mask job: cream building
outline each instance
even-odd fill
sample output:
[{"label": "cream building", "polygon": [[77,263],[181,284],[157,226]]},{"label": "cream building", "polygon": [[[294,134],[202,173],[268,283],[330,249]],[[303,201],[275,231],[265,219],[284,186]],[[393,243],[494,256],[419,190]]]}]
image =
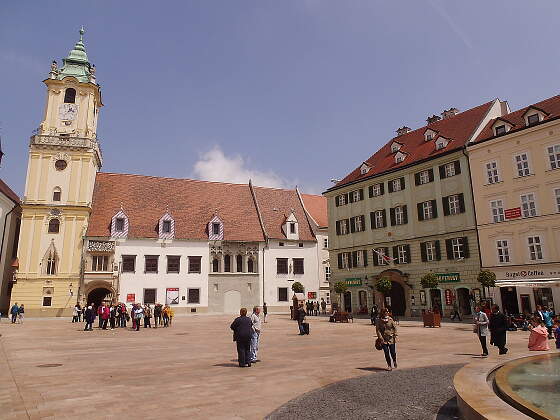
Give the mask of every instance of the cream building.
[{"label": "cream building", "polygon": [[102,105],[100,89],[95,78],[95,68],[89,63],[83,42],[83,30],[80,30],[80,39],[64,60],[61,69],[53,61],[49,76],[44,82],[47,88],[47,99],[42,120],[37,133],[31,137],[25,191],[22,203],[22,217],[18,255],[19,265],[10,301],[25,304],[27,316],[39,315],[48,316],[69,314],[76,301],[76,293],[80,282],[83,240],[91,208],[91,201],[96,174],[102,163],[98,140],[96,134],[98,114]]},{"label": "cream building", "polygon": [[498,287],[491,291],[493,299],[510,313],[535,312],[536,305],[555,306],[557,313],[560,303],[560,96],[555,96],[490,121],[483,131],[468,147],[482,260],[482,267],[496,273]]}]

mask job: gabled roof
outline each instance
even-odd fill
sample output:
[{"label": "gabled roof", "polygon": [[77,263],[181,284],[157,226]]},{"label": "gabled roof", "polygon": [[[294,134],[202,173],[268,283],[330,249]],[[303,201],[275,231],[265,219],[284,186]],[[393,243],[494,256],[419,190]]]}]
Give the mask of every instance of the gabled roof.
[{"label": "gabled roof", "polygon": [[301,194],[305,207],[308,213],[319,228],[323,228],[328,227],[327,200],[325,197],[317,195]]},{"label": "gabled roof", "polygon": [[[527,128],[524,117],[528,110],[533,109],[543,112],[545,116],[543,120],[538,124],[560,117],[560,96],[558,95],[534,104],[522,108],[498,118],[512,125],[512,128],[506,134],[510,134]],[[492,128],[498,117],[489,121],[488,123],[476,139],[474,143],[476,143],[495,137],[495,134]],[[534,127],[535,125],[530,126]]]},{"label": "gabled roof", "polygon": [[[494,101],[491,101],[448,118],[442,119],[392,139],[368,159],[365,162],[372,166],[372,170],[362,175],[359,167],[355,169],[329,190],[336,189],[347,184],[366,179],[400,168],[409,166],[429,158],[434,158],[440,155],[462,148],[474,133],[476,129],[490,109]],[[404,145],[399,149],[408,156],[404,161],[396,163],[391,150],[391,144],[396,141]],[[452,140],[446,148],[436,150],[435,142],[441,136]],[[426,129],[431,129],[439,134],[431,141],[426,142],[424,136]]]},{"label": "gabled roof", "polygon": [[291,190],[257,187],[253,187],[256,199],[258,203],[262,218],[265,230],[269,238],[274,239],[286,239],[286,236],[282,230],[282,226],[292,210],[298,222],[299,240],[316,240],[307,221],[304,209],[300,201],[296,190]]},{"label": "gabled roof", "polygon": [[233,184],[184,179],[178,179],[114,173],[98,173],[96,179],[90,220],[87,235],[94,237],[109,237],[111,218],[123,207],[129,220],[128,238],[158,238],[157,226],[160,219],[167,211],[172,214],[175,222],[175,239],[208,240],[207,224],[217,213],[224,224],[224,240],[245,241],[263,241],[264,238],[250,189],[248,184]]},{"label": "gabled roof", "polygon": [[20,204],[20,200],[17,194],[1,179],[0,180],[0,192],[10,199],[16,204]]}]

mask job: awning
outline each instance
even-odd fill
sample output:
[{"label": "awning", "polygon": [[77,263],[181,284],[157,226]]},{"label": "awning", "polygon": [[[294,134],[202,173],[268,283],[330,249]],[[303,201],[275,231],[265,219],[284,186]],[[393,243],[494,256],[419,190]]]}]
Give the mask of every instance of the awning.
[{"label": "awning", "polygon": [[548,287],[556,285],[560,285],[560,278],[543,278],[541,279],[536,279],[514,280],[496,280],[496,287]]}]

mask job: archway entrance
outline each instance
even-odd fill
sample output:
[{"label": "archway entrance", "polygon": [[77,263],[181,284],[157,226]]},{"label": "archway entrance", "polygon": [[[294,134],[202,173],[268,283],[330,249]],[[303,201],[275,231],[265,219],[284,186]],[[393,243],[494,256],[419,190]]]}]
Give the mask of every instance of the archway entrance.
[{"label": "archway entrance", "polygon": [[391,299],[391,303],[390,303],[392,314],[396,316],[405,316],[406,306],[405,292],[403,286],[399,283],[395,281],[391,281],[392,285],[391,290],[389,295]]},{"label": "archway entrance", "polygon": [[97,307],[101,305],[101,303],[112,303],[112,293],[109,289],[102,287],[96,288],[89,292],[87,298],[87,305],[92,303]]},{"label": "archway entrance", "polygon": [[516,287],[502,287],[500,289],[502,304],[502,310],[508,314],[519,314],[519,307],[517,297],[517,292]]},{"label": "archway entrance", "polygon": [[458,303],[460,310],[463,315],[470,315],[471,313],[471,306],[470,301],[469,290],[466,288],[460,288],[456,290],[456,291]]}]

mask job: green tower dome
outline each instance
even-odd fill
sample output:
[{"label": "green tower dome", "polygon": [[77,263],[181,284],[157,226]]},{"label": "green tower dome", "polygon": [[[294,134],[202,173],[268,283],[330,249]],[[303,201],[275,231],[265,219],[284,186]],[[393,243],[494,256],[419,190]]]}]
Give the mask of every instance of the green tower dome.
[{"label": "green tower dome", "polygon": [[92,81],[92,67],[88,60],[87,54],[83,40],[84,28],[82,27],[79,32],[80,34],[80,38],[66,58],[63,59],[63,67],[58,72],[56,76],[57,79],[61,80],[66,77],[70,76],[75,77],[78,81],[87,83]]}]

